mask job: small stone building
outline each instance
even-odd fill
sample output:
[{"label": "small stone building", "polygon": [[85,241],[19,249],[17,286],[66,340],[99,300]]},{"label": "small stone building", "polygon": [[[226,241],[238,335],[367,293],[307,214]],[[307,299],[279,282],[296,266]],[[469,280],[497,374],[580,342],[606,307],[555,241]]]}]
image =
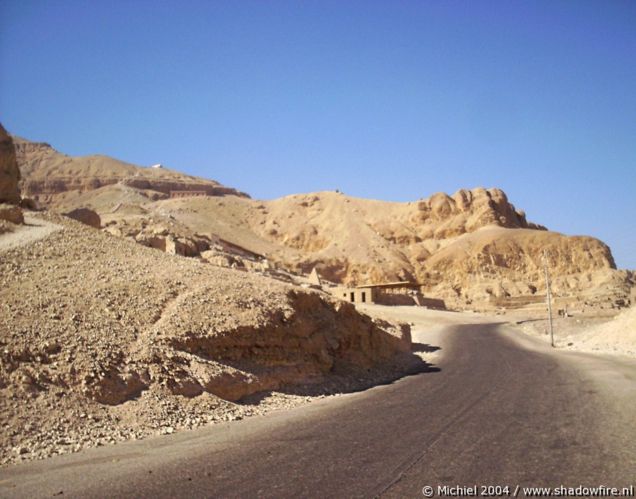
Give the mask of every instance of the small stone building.
[{"label": "small stone building", "polygon": [[337,297],[353,303],[375,303],[375,290],[372,288],[346,287],[338,287],[332,289],[332,294]]},{"label": "small stone building", "polygon": [[414,305],[444,309],[445,305],[443,300],[424,297],[421,292],[421,284],[407,281],[398,281],[398,282],[364,285],[353,287],[341,287],[333,288],[332,294],[341,299],[354,303],[374,303],[386,305]]}]

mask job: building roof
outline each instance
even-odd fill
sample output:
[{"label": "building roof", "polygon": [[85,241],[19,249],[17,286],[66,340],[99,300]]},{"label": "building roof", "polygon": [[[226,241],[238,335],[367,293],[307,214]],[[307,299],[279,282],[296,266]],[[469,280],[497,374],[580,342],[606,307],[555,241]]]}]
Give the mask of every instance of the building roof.
[{"label": "building roof", "polygon": [[422,286],[420,283],[418,283],[407,281],[395,281],[397,282],[384,283],[361,285],[355,287],[357,288],[418,288]]}]

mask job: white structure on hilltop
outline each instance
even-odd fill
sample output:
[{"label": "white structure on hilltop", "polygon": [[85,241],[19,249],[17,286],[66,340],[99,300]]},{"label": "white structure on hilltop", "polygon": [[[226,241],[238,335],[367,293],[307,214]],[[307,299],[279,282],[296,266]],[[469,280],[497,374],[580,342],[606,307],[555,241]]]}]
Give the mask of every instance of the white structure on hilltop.
[{"label": "white structure on hilltop", "polygon": [[163,165],[161,164],[155,164],[150,167],[152,168],[163,168]]}]

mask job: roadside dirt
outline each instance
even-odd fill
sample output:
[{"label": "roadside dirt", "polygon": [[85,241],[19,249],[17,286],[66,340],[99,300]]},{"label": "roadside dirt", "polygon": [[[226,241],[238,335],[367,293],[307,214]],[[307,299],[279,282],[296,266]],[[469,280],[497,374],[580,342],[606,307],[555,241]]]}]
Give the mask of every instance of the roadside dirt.
[{"label": "roadside dirt", "polygon": [[0,238],[0,252],[6,251],[11,249],[20,247],[44,238],[50,234],[62,229],[62,226],[32,215],[25,214],[25,224],[14,227],[12,232],[2,234]]},{"label": "roadside dirt", "polygon": [[[632,307],[615,314],[603,314],[575,315],[571,317],[557,317],[553,318],[554,343],[557,348],[584,352],[608,354],[636,357],[636,308]],[[541,339],[546,342],[550,342],[549,329],[549,323],[547,319],[532,319],[518,318],[515,322],[516,327],[525,333]]]}]

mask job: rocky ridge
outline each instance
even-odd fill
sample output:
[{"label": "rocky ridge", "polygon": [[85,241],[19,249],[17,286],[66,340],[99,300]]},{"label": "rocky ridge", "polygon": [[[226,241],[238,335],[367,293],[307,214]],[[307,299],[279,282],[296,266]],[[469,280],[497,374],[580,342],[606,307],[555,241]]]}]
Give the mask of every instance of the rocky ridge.
[{"label": "rocky ridge", "polygon": [[[626,272],[617,271],[609,248],[596,238],[580,236],[572,237],[549,231],[545,227],[528,221],[525,213],[514,206],[501,189],[462,189],[452,195],[441,193],[414,202],[398,203],[355,198],[335,191],[293,195],[269,201],[258,201],[239,195],[214,196],[167,199],[159,184],[95,183],[82,181],[81,190],[63,190],[76,186],[68,182],[40,197],[47,206],[62,212],[84,207],[92,208],[100,215],[105,230],[172,253],[198,257],[209,250],[208,260],[223,266],[241,265],[240,257],[214,246],[220,240],[265,258],[270,265],[298,274],[307,274],[316,268],[327,281],[352,285],[404,280],[420,282],[426,295],[444,300],[449,307],[488,310],[516,305],[517,301],[537,302],[545,289],[542,271],[544,254],[546,250],[556,295],[570,301],[585,300],[589,306],[616,307],[628,300],[631,283]],[[18,141],[19,159],[23,164],[24,186],[42,180],[36,172],[44,172],[56,179],[69,163],[80,179],[93,178],[98,171],[103,179],[112,177],[122,169],[120,164],[109,173],[110,163],[63,156],[46,146]],[[141,171],[154,173],[155,169],[132,169]]]},{"label": "rocky ridge", "polygon": [[24,221],[23,213],[19,205],[21,201],[21,196],[19,186],[19,181],[21,177],[16,157],[15,148],[12,139],[0,123],[0,234],[12,232],[16,226],[22,224]]},{"label": "rocky ridge", "polygon": [[21,186],[24,193],[46,205],[54,204],[58,197],[71,198],[84,192],[112,185],[121,185],[144,191],[150,191],[155,199],[168,197],[171,191],[204,191],[211,196],[221,196],[230,195],[246,197],[247,195],[234,189],[223,186],[217,182],[187,175],[165,168],[144,168],[101,155],[77,157],[68,156],[57,151],[47,143],[28,141],[15,136],[16,155],[23,177]]}]

